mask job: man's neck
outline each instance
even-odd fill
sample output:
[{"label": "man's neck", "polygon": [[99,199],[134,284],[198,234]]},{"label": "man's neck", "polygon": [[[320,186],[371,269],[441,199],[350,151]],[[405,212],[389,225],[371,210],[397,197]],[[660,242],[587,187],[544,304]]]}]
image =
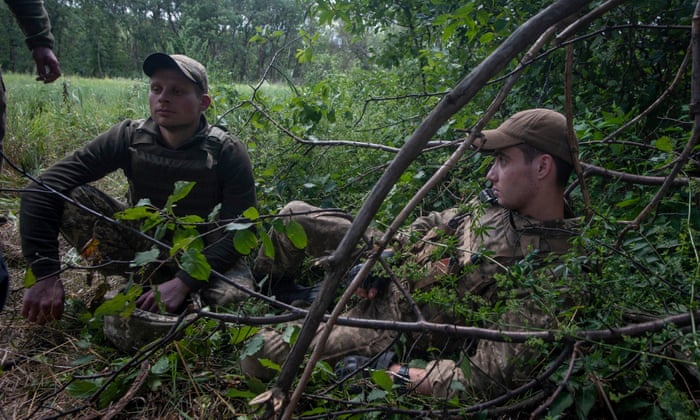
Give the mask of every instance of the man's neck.
[{"label": "man's neck", "polygon": [[564,209],[565,205],[564,195],[562,191],[557,191],[550,194],[540,194],[536,199],[532,200],[529,206],[518,211],[523,215],[540,221],[547,221],[563,219],[565,215]]},{"label": "man's neck", "polygon": [[176,149],[180,147],[193,137],[199,128],[199,124],[194,126],[180,127],[170,127],[168,128],[160,126],[159,128],[161,136],[165,145],[172,149]]}]

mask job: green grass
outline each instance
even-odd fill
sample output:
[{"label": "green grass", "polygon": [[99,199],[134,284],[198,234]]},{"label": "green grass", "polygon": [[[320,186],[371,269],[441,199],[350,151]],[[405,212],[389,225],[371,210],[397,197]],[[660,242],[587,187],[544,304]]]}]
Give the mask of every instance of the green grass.
[{"label": "green grass", "polygon": [[[136,119],[148,117],[148,82],[146,77],[137,80],[127,79],[100,79],[71,76],[63,76],[52,84],[37,83],[32,75],[7,73],[3,75],[7,91],[7,131],[4,143],[4,151],[9,160],[31,176],[37,175],[58,160],[82,146],[113,125],[125,119]],[[211,86],[212,105],[207,114],[210,122],[217,122],[220,115],[228,114],[223,123],[238,126],[246,121],[249,110],[241,110],[236,107],[243,101],[251,98],[253,90],[251,86],[213,82]],[[23,175],[5,164],[0,179],[0,214],[17,211],[18,205],[18,195],[15,189],[23,187],[28,182]],[[123,177],[119,172],[100,181],[99,186],[117,196],[123,196],[126,187]],[[273,102],[286,100],[290,93],[288,86],[264,84],[259,93]],[[237,128],[231,128],[231,132],[238,132]]]},{"label": "green grass", "polygon": [[35,174],[66,154],[89,141],[110,126],[124,118],[137,118],[147,115],[147,92],[145,82],[125,79],[108,79],[102,80],[71,77],[63,77],[51,84],[36,83],[30,75],[8,74],[4,77],[7,90],[8,105],[7,120],[8,130],[5,141],[5,148],[8,158],[31,174]]},{"label": "green grass", "polygon": [[[64,156],[88,142],[105,129],[125,118],[140,118],[148,115],[146,80],[108,79],[93,79],[65,76],[51,84],[38,83],[32,75],[8,73],[3,75],[7,93],[7,131],[4,143],[4,151],[9,160],[30,175],[36,175]],[[18,206],[18,194],[13,190],[22,187],[28,182],[21,172],[16,171],[5,163],[0,179],[2,190],[0,194],[0,212],[4,214],[17,211]],[[121,186],[122,182],[107,179],[105,182]]]}]

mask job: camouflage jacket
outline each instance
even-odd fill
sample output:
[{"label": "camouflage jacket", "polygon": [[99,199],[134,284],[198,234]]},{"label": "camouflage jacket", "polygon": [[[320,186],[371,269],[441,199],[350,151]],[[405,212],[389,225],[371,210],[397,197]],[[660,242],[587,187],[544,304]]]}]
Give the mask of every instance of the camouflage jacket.
[{"label": "camouflage jacket", "polygon": [[[449,290],[462,305],[477,310],[481,305],[493,306],[505,293],[526,295],[528,290],[500,290],[494,275],[504,273],[513,266],[525,261],[532,266],[546,269],[544,262],[551,264],[553,257],[567,253],[571,247],[570,239],[577,234],[580,219],[574,218],[542,222],[524,216],[495,204],[482,203],[475,199],[462,211],[451,209],[417,219],[411,226],[411,231],[424,233],[421,240],[415,243],[411,251],[418,268],[424,273],[407,285],[414,292],[427,291],[436,286],[455,287]],[[441,305],[423,302],[419,307],[427,321],[463,325],[467,324],[455,305]],[[424,348],[444,342],[445,337],[433,336]],[[402,309],[402,313],[407,313],[407,309]]]}]

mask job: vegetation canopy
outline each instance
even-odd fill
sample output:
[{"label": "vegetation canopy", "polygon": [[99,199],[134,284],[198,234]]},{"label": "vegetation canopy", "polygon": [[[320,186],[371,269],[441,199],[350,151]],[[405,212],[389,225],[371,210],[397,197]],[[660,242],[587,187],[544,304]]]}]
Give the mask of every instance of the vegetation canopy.
[{"label": "vegetation canopy", "polygon": [[[489,417],[606,418],[698,418],[700,414],[700,339],[696,326],[700,280],[700,145],[700,85],[700,4],[689,0],[430,1],[318,0],[233,1],[229,0],[131,1],[47,1],[64,76],[52,85],[39,85],[30,75],[32,62],[16,26],[0,34],[1,63],[8,92],[8,123],[0,195],[2,249],[11,267],[12,283],[8,305],[1,314],[0,414],[9,418],[97,417],[102,418],[327,418]],[[209,68],[212,103],[206,117],[239,136],[248,147],[256,175],[258,206],[222,228],[236,231],[234,243],[241,254],[254,255],[260,247],[271,254],[270,228],[283,232],[302,249],[307,239],[298,225],[283,223],[276,213],[291,199],[346,211],[356,216],[344,241],[323,264],[306,266],[300,282],[324,281],[321,294],[310,308],[287,307],[259,292],[224,312],[198,308],[169,334],[132,354],[119,353],[103,336],[102,316],[132,311],[134,288],[106,301],[106,290],[122,288],[125,279],[103,276],[75,250],[63,246],[62,264],[68,299],[65,318],[46,327],[29,325],[21,316],[23,290],[32,280],[21,256],[16,217],[21,189],[41,171],[122,119],[147,117],[147,86],[139,68],[144,57],[154,50],[191,55]],[[544,331],[498,324],[499,315],[524,304],[518,293],[506,294],[495,307],[459,300],[449,282],[412,298],[453,307],[474,324],[455,326],[336,318],[354,291],[335,294],[353,262],[351,255],[369,226],[383,234],[373,238],[367,262],[374,273],[384,273],[377,256],[415,217],[470,202],[483,188],[490,159],[469,148],[473,136],[521,109],[549,107],[567,115],[580,150],[567,195],[585,225],[571,252],[551,269],[559,273],[554,279],[526,258],[495,279],[502,290],[528,290],[557,326]],[[329,364],[307,349],[320,321],[411,331],[448,331],[455,339],[527,342],[544,357],[528,381],[489,400],[463,388],[447,401],[398,391],[382,370],[340,384]],[[204,221],[142,203],[118,216],[138,222],[156,243],[167,230],[178,239],[167,255],[200,280],[212,275],[193,226]],[[239,361],[263,346],[256,332],[265,327],[279,328],[294,349],[283,366],[260,361],[279,373],[269,384],[242,375]],[[428,360],[412,357],[412,343],[403,337],[391,348],[412,366],[423,367]],[[118,198],[127,193],[122,173],[101,180],[98,186]],[[469,375],[468,349],[448,355],[436,347],[431,354],[452,357]],[[390,273],[401,278],[420,278],[422,268],[407,264]],[[135,255],[134,264],[145,267],[159,258],[158,252]],[[169,207],[186,195],[190,184],[174,185]],[[448,254],[455,244],[440,241],[440,251]],[[573,295],[576,305],[561,305]]]}]

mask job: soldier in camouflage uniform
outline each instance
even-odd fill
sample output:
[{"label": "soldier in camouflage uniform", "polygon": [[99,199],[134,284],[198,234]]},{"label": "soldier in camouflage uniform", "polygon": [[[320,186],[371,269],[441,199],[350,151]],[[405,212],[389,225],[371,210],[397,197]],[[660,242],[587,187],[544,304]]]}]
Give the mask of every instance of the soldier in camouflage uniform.
[{"label": "soldier in camouflage uniform", "polygon": [[[5,0],[14,15],[25,36],[26,45],[30,49],[37,68],[37,80],[50,83],[56,80],[61,74],[60,65],[52,50],[54,42],[49,17],[41,0],[27,1]],[[3,142],[6,130],[6,97],[5,86],[0,71],[0,170],[2,169],[5,156],[3,152]],[[9,275],[3,257],[2,251],[0,249],[0,310],[3,308],[9,287]]]},{"label": "soldier in camouflage uniform", "polygon": [[[420,218],[411,225],[411,232],[423,234],[423,239],[404,251],[396,251],[425,272],[415,280],[403,279],[404,286],[415,296],[436,287],[454,283],[453,293],[463,305],[445,306],[431,304],[429,300],[419,301],[421,313],[427,321],[468,326],[463,314],[453,311],[470,304],[474,307],[497,304],[503,292],[526,297],[528,290],[500,291],[493,275],[523,260],[552,263],[551,257],[569,252],[571,236],[576,235],[578,223],[567,210],[563,192],[572,168],[565,116],[551,110],[533,109],[515,114],[495,130],[487,130],[475,143],[482,151],[495,154],[495,161],[486,177],[494,186],[484,194],[485,199],[472,201],[465,209],[450,209]],[[471,358],[471,373],[468,378],[454,360],[444,358],[430,361],[424,369],[393,363],[385,366],[397,382],[423,393],[443,398],[452,396],[454,381],[485,395],[493,395],[530,377],[532,368],[525,363],[533,359],[533,349],[526,345],[481,340]],[[398,336],[398,332],[336,325],[325,343],[322,357],[330,363],[359,366],[358,356],[371,356],[387,350]],[[360,294],[376,298],[363,301],[344,315],[352,317],[413,322],[418,319],[403,296],[393,284],[386,293],[361,289]],[[273,373],[258,363],[261,357],[281,364],[289,351],[289,345],[278,332],[266,329],[262,347],[257,354],[243,359],[244,372],[268,380]],[[553,327],[553,317],[530,299],[523,306],[502,315],[499,325],[509,325],[508,329]],[[407,340],[414,354],[425,357],[431,347],[441,349],[448,355],[465,348],[469,340],[437,334],[414,335]],[[309,243],[326,234],[310,225],[307,234]],[[449,237],[455,238],[457,245],[450,248],[438,246]],[[291,203],[298,210],[304,208],[298,203]],[[343,237],[339,231],[333,237]]]},{"label": "soldier in camouflage uniform", "polygon": [[[200,63],[187,56],[156,53],[146,57],[142,68],[150,80],[149,102],[150,118],[142,120],[126,120],[114,126],[81,149],[55,164],[41,175],[21,196],[20,229],[23,253],[38,282],[25,291],[23,315],[31,321],[42,324],[61,317],[65,305],[57,238],[60,230],[69,242],[87,257],[91,257],[105,273],[126,275],[135,252],[151,249],[151,243],[122,227],[72,205],[65,205],[62,196],[70,195],[76,202],[110,218],[125,206],[87,184],[121,168],[128,180],[128,205],[147,199],[153,206],[163,209],[177,181],[190,181],[196,183],[190,192],[172,208],[176,216],[198,215],[205,221],[220,204],[216,221],[198,227],[207,245],[203,252],[212,269],[219,273],[236,273],[235,281],[248,288],[253,286],[252,274],[232,245],[232,232],[220,233],[219,224],[240,217],[245,210],[257,204],[251,161],[243,144],[222,129],[208,124],[204,114],[210,103],[206,70]],[[199,291],[206,304],[225,304],[248,295],[214,275],[209,282],[199,281],[177,266],[167,265],[158,269],[159,278],[146,278],[154,285],[136,300],[136,307],[142,311],[159,312],[159,303],[163,304],[168,313],[176,313],[191,293]]]}]

